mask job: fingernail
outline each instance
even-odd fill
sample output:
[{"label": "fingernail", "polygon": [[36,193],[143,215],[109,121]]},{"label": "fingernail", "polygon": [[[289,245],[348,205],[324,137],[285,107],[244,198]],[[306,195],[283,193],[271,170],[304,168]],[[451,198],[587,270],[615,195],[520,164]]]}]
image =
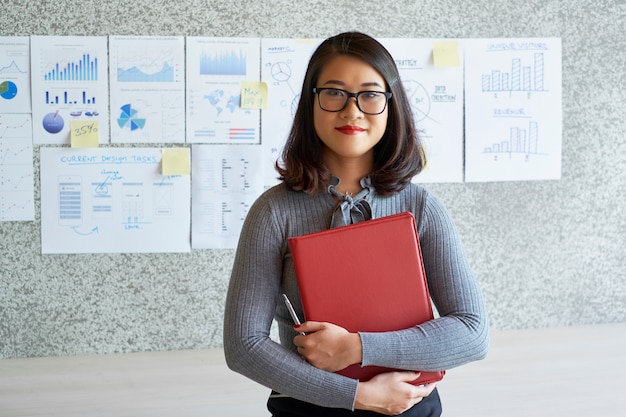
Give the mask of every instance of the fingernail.
[{"label": "fingernail", "polygon": [[296,324],[292,327],[294,327],[294,329],[298,329],[302,326],[300,324]]}]

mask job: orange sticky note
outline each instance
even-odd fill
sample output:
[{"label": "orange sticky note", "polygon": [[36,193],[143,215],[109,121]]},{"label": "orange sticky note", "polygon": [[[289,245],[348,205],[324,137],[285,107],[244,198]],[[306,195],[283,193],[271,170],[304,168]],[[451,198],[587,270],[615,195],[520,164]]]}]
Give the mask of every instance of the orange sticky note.
[{"label": "orange sticky note", "polygon": [[73,120],[70,124],[70,143],[72,148],[97,147],[99,146],[98,120]]},{"label": "orange sticky note", "polygon": [[438,41],[433,43],[433,62],[435,67],[459,67],[460,65],[459,49],[458,42],[454,41]]},{"label": "orange sticky note", "polygon": [[247,81],[241,83],[241,102],[240,107],[250,109],[263,109],[267,108],[267,101],[268,93],[267,84],[264,82]]},{"label": "orange sticky note", "polygon": [[182,175],[190,175],[190,153],[188,148],[164,148],[162,151],[161,170],[163,176]]}]

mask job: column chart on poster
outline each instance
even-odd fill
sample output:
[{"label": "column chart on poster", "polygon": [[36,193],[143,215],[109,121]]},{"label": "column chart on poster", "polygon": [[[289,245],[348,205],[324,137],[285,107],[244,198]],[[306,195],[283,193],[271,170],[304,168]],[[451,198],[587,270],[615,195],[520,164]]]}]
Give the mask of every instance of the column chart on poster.
[{"label": "column chart on poster", "polygon": [[30,59],[30,42],[29,37],[24,36],[14,37],[6,37],[0,36],[0,113],[31,113]]},{"label": "column chart on poster", "polygon": [[274,164],[279,159],[286,139],[291,127],[293,119],[300,97],[300,91],[310,56],[322,40],[316,39],[282,39],[264,38],[261,42],[261,56],[262,64],[261,79],[268,84],[268,109],[262,112],[261,122],[262,130],[263,162],[264,182],[266,186],[274,185],[278,182]]},{"label": "column chart on poster", "polygon": [[34,221],[34,185],[32,131],[32,122],[30,114],[6,114],[0,114],[0,221]]},{"label": "column chart on poster", "polygon": [[413,180],[420,183],[431,182],[463,182],[463,77],[462,60],[459,66],[443,67],[435,67],[433,63],[433,43],[437,40],[404,38],[406,39],[378,39],[389,50],[396,63],[406,92],[411,105],[418,133],[425,146],[427,161],[426,168]]},{"label": "column chart on poster", "polygon": [[540,39],[473,39],[464,41],[466,68],[465,72],[466,152],[466,181],[554,180],[561,177],[562,112],[561,40],[557,38]]},{"label": "column chart on poster", "polygon": [[251,205],[263,191],[263,179],[260,173],[262,157],[259,145],[251,145],[195,144],[192,148],[192,191],[193,195],[192,210],[192,248],[198,249],[236,248],[243,222]]},{"label": "column chart on poster", "polygon": [[110,97],[111,105],[111,143],[185,143],[185,100],[184,37],[180,36],[163,37],[155,36],[109,36]]},{"label": "column chart on poster", "polygon": [[186,81],[187,101],[187,141],[191,143],[227,143],[231,144],[252,143],[260,143],[260,110],[252,108],[241,108],[242,82],[260,82],[260,38],[231,38],[187,37],[186,54],[186,65],[187,77]]},{"label": "column chart on poster", "polygon": [[98,132],[99,144],[109,143],[108,110],[107,38],[99,36],[31,36],[31,65],[33,136],[35,144],[70,144],[70,129],[73,121],[91,121]]},{"label": "column chart on poster", "polygon": [[190,175],[162,176],[161,171],[162,150],[155,148],[75,148],[41,147],[41,207],[42,253],[123,253],[190,252]]}]

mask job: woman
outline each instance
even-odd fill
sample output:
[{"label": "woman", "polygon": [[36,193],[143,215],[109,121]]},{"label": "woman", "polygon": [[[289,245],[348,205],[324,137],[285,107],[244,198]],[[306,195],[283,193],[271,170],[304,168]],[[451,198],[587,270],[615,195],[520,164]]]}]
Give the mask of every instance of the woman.
[{"label": "woman", "polygon": [[[485,357],[488,349],[488,323],[481,293],[463,252],[457,231],[443,205],[423,188],[410,181],[425,165],[423,149],[417,136],[411,109],[392,57],[382,45],[368,35],[352,32],[330,37],[318,47],[310,59],[293,125],[283,152],[283,163],[277,167],[282,183],[266,191],[253,205],[243,226],[236,255],[226,302],[223,343],[229,368],[273,389],[267,406],[274,416],[370,416],[377,415],[440,416],[441,406],[435,384],[416,386],[409,384],[417,377],[413,371],[384,373],[363,383],[332,372],[356,363],[404,369],[445,370]],[[297,283],[287,238],[397,213],[408,210],[415,216],[430,293],[440,317],[407,330],[378,333],[352,333],[329,323],[305,322],[295,330],[289,314],[280,297],[283,292],[290,298],[299,316],[303,317]],[[273,318],[278,323],[280,343],[273,342],[269,336]]]}]

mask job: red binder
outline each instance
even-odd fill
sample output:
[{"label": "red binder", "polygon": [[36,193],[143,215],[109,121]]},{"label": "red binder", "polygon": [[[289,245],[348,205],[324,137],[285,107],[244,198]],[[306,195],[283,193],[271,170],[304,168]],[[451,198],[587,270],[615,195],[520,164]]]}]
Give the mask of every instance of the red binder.
[{"label": "red binder", "polygon": [[[351,332],[377,332],[406,329],[432,319],[433,315],[414,218],[410,212],[397,214],[311,234],[290,238],[289,242],[306,320],[330,322],[345,328]],[[392,371],[388,368],[372,366],[362,367],[356,364],[337,372],[343,375],[365,381],[380,373]],[[411,383],[418,385],[441,380],[445,371],[433,372],[422,372],[419,378]]]}]

